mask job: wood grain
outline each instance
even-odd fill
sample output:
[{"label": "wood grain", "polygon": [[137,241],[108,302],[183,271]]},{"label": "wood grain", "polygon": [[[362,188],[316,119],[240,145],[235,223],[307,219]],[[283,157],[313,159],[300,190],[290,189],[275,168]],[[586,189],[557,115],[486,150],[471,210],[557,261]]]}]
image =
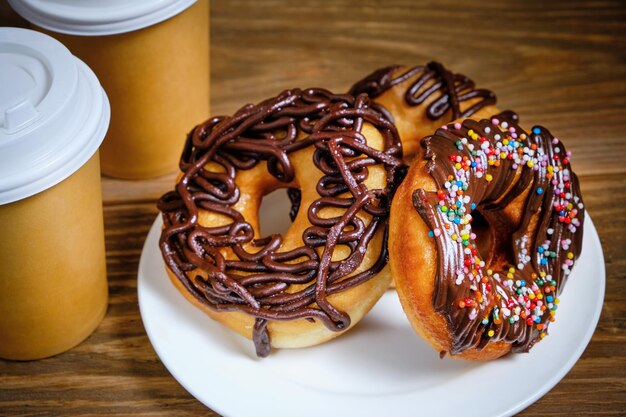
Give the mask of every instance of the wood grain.
[{"label": "wood grain", "polygon": [[[479,85],[497,92],[500,107],[519,111],[524,125],[543,124],[561,138],[574,153],[573,167],[580,176],[585,203],[599,233],[603,246],[607,277],[606,295],[600,322],[588,348],[569,374],[551,391],[519,415],[524,416],[626,416],[626,218],[623,214],[626,198],[626,3],[618,1],[471,1],[358,1],[354,0],[291,2],[286,0],[256,1],[211,1],[213,113],[228,114],[247,103],[257,102],[286,88],[320,86],[344,92],[356,80],[378,67],[397,63],[415,65],[438,59],[454,70],[470,75]],[[103,179],[103,189],[110,295],[108,315],[91,338],[69,352],[45,360],[29,362],[0,361],[0,416],[108,415],[143,416],[217,416],[188,394],[168,373],[150,346],[140,319],[136,291],[137,266],[145,236],[156,215],[155,199],[171,187],[175,174],[153,180],[137,182]],[[0,3],[0,25],[25,25],[4,3]]]}]

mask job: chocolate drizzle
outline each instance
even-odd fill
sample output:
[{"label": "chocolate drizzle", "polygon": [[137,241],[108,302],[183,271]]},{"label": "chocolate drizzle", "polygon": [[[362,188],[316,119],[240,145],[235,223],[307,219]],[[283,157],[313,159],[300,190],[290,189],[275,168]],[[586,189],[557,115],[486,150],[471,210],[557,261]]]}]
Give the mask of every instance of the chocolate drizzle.
[{"label": "chocolate drizzle", "polygon": [[[405,102],[410,106],[421,105],[431,97],[435,97],[428,105],[426,114],[430,120],[438,120],[450,111],[450,121],[471,116],[483,108],[496,103],[496,97],[494,93],[485,89],[476,89],[473,81],[461,74],[455,74],[446,69],[443,65],[437,62],[431,62],[424,66],[417,66],[406,70],[399,75],[393,76],[400,70],[401,66],[392,66],[380,69],[355,84],[350,90],[350,94],[366,93],[372,98],[376,98],[394,86],[410,79],[419,74],[405,92]],[[461,103],[474,99],[480,99],[465,109],[461,111]]]},{"label": "chocolate drizzle", "polygon": [[[350,326],[350,317],[332,305],[327,296],[356,287],[381,271],[387,261],[386,244],[382,246],[376,263],[367,270],[357,272],[372,238],[378,233],[386,233],[389,206],[396,182],[396,171],[401,165],[401,146],[395,127],[378,112],[371,108],[367,96],[335,95],[323,89],[293,89],[256,105],[245,106],[231,117],[215,117],[196,127],[188,136],[180,162],[182,174],[175,190],[164,195],[158,202],[165,223],[159,243],[166,264],[190,294],[201,303],[216,311],[239,311],[256,317],[253,338],[259,357],[270,353],[270,336],[266,325],[272,320],[317,319],[334,332]],[[278,234],[256,239],[254,229],[233,206],[241,198],[236,179],[238,171],[252,169],[264,160],[269,175],[284,184],[292,203],[290,216],[293,220],[301,209],[301,197],[291,155],[307,147],[314,147],[313,157],[315,165],[323,174],[317,184],[318,198],[306,209],[310,226],[302,232],[302,246],[289,250],[281,249],[283,238]],[[370,168],[377,165],[385,168],[387,184],[383,187],[370,190],[365,184]],[[381,151],[371,147],[361,131],[365,123],[372,125],[382,135],[384,147]],[[198,219],[201,211],[221,214],[229,219],[228,224],[219,226],[200,225]],[[350,254],[342,261],[331,261],[337,244],[348,246]],[[321,216],[326,208],[340,208],[344,214],[331,218]],[[235,256],[224,256],[226,248]]]},{"label": "chocolate drizzle", "polygon": [[[436,244],[438,263],[433,301],[434,309],[446,319],[452,336],[451,354],[457,354],[471,348],[482,349],[488,342],[502,340],[512,344],[512,352],[527,351],[546,333],[548,323],[552,321],[559,295],[574,263],[581,251],[584,216],[584,208],[576,175],[570,169],[569,156],[563,145],[544,128],[535,126],[530,134],[519,128],[515,113],[505,112],[488,120],[468,120],[446,126],[421,142],[425,150],[426,170],[437,184],[438,192],[428,192],[420,188],[414,191],[413,204],[430,229]],[[479,255],[476,237],[469,230],[472,210],[477,210],[487,219],[493,231],[493,244],[484,259]],[[507,204],[520,201],[523,205],[519,219],[506,213]]]}]

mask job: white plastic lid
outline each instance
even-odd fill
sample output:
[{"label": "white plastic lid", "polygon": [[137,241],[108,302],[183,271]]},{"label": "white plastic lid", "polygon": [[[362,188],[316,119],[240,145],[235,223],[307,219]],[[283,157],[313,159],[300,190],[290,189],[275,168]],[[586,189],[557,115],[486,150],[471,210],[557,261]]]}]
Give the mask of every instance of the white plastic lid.
[{"label": "white plastic lid", "polygon": [[53,38],[35,31],[15,28],[0,28],[0,170],[0,204],[7,204],[33,195],[51,187],[68,177],[86,163],[98,149],[108,128],[110,113],[107,97],[93,72],[81,61],[72,55],[67,48]]},{"label": "white plastic lid", "polygon": [[36,25],[52,31],[74,35],[93,36],[109,35],[123,33],[141,29],[158,23],[168,19],[180,13],[192,5],[197,0],[8,0],[14,10],[27,20]]}]

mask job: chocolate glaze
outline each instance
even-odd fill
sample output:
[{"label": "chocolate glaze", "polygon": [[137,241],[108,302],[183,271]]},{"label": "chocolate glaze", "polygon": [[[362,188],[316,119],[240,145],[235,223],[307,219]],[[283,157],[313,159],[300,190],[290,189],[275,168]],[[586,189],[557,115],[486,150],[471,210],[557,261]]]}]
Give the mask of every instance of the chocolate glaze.
[{"label": "chocolate glaze", "polygon": [[[379,273],[387,261],[386,244],[382,247],[374,266],[356,274],[371,240],[379,230],[386,235],[389,206],[396,182],[396,171],[401,165],[401,145],[395,127],[378,112],[370,108],[368,96],[336,95],[321,89],[293,89],[256,105],[247,105],[230,117],[215,117],[196,127],[188,136],[180,162],[182,175],[174,190],[162,196],[157,205],[163,214],[164,227],[160,240],[161,251],[167,265],[190,294],[201,303],[216,311],[240,311],[256,317],[253,334],[257,355],[264,357],[270,353],[271,336],[266,327],[270,320],[318,319],[335,332],[350,326],[350,317],[329,303],[328,296],[357,286]],[[265,162],[270,175],[284,183],[292,204],[290,215],[292,221],[300,209],[301,196],[290,154],[307,147],[314,147],[314,164],[323,174],[317,185],[318,198],[306,209],[310,226],[302,232],[302,246],[287,251],[281,250],[282,236],[277,234],[257,239],[252,227],[233,206],[241,196],[236,181],[237,172]],[[365,184],[369,167],[382,164],[387,174],[387,185],[379,189],[369,189]],[[201,226],[197,221],[200,210],[223,214],[232,220],[228,225],[214,227]],[[378,150],[369,146],[361,131],[364,123],[374,126],[384,138],[384,149]],[[336,244],[346,245],[352,252],[343,261],[333,262],[332,257]],[[332,218],[320,216],[325,207],[342,208],[345,214]],[[237,259],[225,259],[222,248],[231,248]],[[206,169],[209,162],[221,165],[223,172]],[[302,288],[291,292],[287,291],[291,284],[301,284]],[[372,215],[371,222],[363,221],[363,212]]]},{"label": "chocolate glaze", "polygon": [[[438,230],[442,233],[434,236],[438,261],[433,302],[434,309],[446,319],[452,337],[451,354],[457,354],[474,347],[481,350],[488,342],[502,340],[512,344],[512,352],[528,351],[545,333],[556,303],[549,301],[561,292],[574,261],[581,252],[584,215],[584,208],[576,175],[572,173],[565,147],[543,127],[533,127],[531,135],[519,128],[517,114],[505,112],[489,120],[469,120],[440,128],[434,135],[423,139],[422,145],[425,149],[426,170],[432,177],[443,194],[418,189],[413,192],[413,204],[431,230]],[[493,245],[483,267],[471,263],[481,258],[463,251],[476,249],[475,239],[469,238],[465,245],[459,237],[464,227],[449,220],[455,215],[444,212],[443,206],[450,207],[456,200],[446,194],[456,183],[469,185],[462,195],[470,197],[463,201],[462,214],[478,210],[490,223],[493,233]],[[511,138],[511,129],[519,136],[514,140],[521,145],[515,153],[527,155],[535,162],[531,168],[527,162],[518,165],[511,157],[501,158],[499,152],[490,153]],[[505,213],[508,204],[515,199],[523,203],[521,218],[515,219]],[[479,163],[465,172],[455,166],[457,155]],[[540,316],[537,309],[540,299],[545,309]],[[488,164],[489,158],[499,162],[493,165]]]},{"label": "chocolate glaze", "polygon": [[[436,97],[427,107],[427,115],[430,120],[439,120],[450,110],[449,121],[471,116],[484,107],[496,104],[496,97],[494,93],[485,89],[476,89],[473,81],[461,74],[455,74],[446,69],[443,65],[437,62],[431,62],[424,66],[417,66],[406,70],[399,75],[393,76],[403,67],[399,66],[391,66],[377,70],[354,85],[350,90],[350,94],[357,94],[366,93],[372,98],[376,98],[391,88],[419,74],[419,75],[407,89],[405,93],[405,102],[410,106],[416,106],[422,104],[432,96]],[[481,99],[464,110],[460,110],[463,102],[472,99]]]}]

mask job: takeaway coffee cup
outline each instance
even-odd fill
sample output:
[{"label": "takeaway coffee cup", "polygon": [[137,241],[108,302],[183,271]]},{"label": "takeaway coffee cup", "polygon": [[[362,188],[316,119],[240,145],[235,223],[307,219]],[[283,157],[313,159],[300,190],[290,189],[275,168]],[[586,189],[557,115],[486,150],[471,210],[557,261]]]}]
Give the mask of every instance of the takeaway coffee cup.
[{"label": "takeaway coffee cup", "polygon": [[63,352],[84,340],[102,320],[106,310],[108,297],[105,264],[103,219],[98,150],[108,127],[110,112],[106,95],[92,71],[56,40],[39,32],[15,28],[0,28],[0,177],[0,358],[26,360],[42,358]]},{"label": "takeaway coffee cup", "polygon": [[209,116],[209,11],[208,0],[109,0],[105,1],[95,0],[68,1],[64,0],[9,0],[13,8],[36,27],[61,41],[74,54],[90,66],[99,78],[111,102],[111,125],[101,149],[101,168],[104,175],[129,179],[145,179],[176,171],[180,154],[186,135],[191,128]]}]

